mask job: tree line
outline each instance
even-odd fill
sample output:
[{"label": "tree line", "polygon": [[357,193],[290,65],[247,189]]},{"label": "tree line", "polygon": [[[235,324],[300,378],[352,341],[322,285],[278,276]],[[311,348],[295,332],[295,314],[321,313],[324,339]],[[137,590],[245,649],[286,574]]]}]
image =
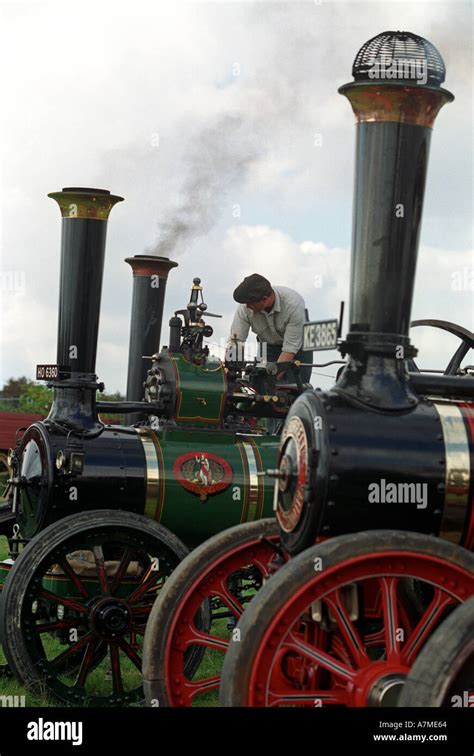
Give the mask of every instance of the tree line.
[{"label": "tree line", "polygon": [[[45,385],[38,383],[24,376],[17,378],[10,377],[4,384],[0,394],[0,412],[36,413],[46,415],[51,407],[53,391]],[[112,394],[99,394],[100,400],[107,401],[123,401],[126,399],[119,391]]]}]

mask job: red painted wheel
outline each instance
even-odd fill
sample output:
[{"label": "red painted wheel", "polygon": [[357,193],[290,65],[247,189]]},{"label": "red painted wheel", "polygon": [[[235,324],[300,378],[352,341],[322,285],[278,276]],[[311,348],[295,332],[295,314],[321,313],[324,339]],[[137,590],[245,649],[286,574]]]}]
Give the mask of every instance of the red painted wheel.
[{"label": "red painted wheel", "polygon": [[416,661],[408,677],[399,701],[400,707],[474,707],[474,597],[454,610],[424,647]]},{"label": "red painted wheel", "polygon": [[[143,681],[147,705],[152,706],[203,706],[217,704],[216,690],[219,686],[224,653],[235,636],[232,631],[247,604],[271,572],[276,570],[283,559],[278,552],[278,526],[274,519],[266,519],[233,527],[213,537],[192,552],[178,567],[166,583],[153,607],[146,628],[143,653]],[[197,649],[206,650],[199,668],[190,676],[184,668],[185,654]],[[196,619],[205,605],[211,606],[211,628],[204,633]]]},{"label": "red painted wheel", "polygon": [[[425,641],[453,608],[474,594],[474,554],[436,538],[413,533],[394,531],[372,531],[342,536],[310,548],[286,564],[260,591],[239,622],[241,641],[230,645],[223,667],[220,702],[224,706],[391,706],[395,704],[406,677]],[[412,600],[407,597],[406,587],[412,586],[425,597],[423,607],[413,615]]]}]

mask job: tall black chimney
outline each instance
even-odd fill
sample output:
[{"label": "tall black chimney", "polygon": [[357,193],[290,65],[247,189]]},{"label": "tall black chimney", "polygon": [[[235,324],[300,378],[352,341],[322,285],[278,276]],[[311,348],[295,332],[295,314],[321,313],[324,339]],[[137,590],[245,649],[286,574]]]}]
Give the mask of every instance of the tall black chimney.
[{"label": "tall black chimney", "polygon": [[57,201],[62,215],[62,230],[57,360],[61,370],[60,380],[52,382],[54,389],[53,403],[47,420],[64,425],[68,429],[81,432],[100,430],[102,426],[97,417],[95,401],[97,387],[95,370],[107,224],[109,214],[113,206],[124,198],[112,195],[106,190],[83,188],[65,188],[61,191],[47,195]]},{"label": "tall black chimney", "polygon": [[[127,389],[126,397],[128,401],[143,401],[144,389],[143,385],[150,365],[149,361],[143,359],[144,356],[150,356],[159,351],[162,320],[167,280],[170,270],[179,264],[164,257],[141,255],[136,255],[125,260],[131,266],[133,273],[133,292],[129,350]],[[146,416],[135,413],[129,416],[128,424],[134,424],[146,418]]]},{"label": "tall black chimney", "polygon": [[406,360],[416,354],[408,337],[427,167],[432,126],[441,107],[453,99],[453,95],[440,87],[445,77],[444,63],[438,51],[426,39],[407,32],[384,32],[365,43],[356,56],[353,67],[354,82],[342,86],[338,91],[349,99],[357,120],[357,135],[350,294],[350,330],[341,350],[350,356],[349,363],[335,389],[364,403],[382,409],[403,409],[415,405],[417,399],[409,384]]}]

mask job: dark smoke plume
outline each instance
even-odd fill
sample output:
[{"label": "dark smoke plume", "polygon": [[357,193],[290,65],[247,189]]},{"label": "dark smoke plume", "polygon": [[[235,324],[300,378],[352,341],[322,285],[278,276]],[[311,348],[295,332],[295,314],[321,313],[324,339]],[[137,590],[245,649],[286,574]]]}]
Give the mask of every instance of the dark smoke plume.
[{"label": "dark smoke plume", "polygon": [[165,217],[159,221],[159,238],[150,253],[168,257],[179,254],[197,237],[206,234],[217,221],[230,189],[244,177],[247,167],[258,157],[259,151],[256,141],[250,134],[242,116],[225,114],[221,117],[217,123],[202,130],[193,142],[186,161],[186,177],[181,190],[178,205],[170,209]]}]

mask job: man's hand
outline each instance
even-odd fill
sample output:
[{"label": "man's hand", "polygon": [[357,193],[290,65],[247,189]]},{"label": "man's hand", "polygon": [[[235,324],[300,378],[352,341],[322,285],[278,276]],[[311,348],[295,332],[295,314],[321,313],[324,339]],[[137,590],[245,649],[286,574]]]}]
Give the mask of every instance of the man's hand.
[{"label": "man's hand", "polygon": [[[279,357],[277,361],[277,363],[282,362],[290,362],[294,359],[295,355],[295,353],[286,352],[282,352]],[[277,379],[280,380],[284,377],[285,373],[281,372],[277,374]]]}]

